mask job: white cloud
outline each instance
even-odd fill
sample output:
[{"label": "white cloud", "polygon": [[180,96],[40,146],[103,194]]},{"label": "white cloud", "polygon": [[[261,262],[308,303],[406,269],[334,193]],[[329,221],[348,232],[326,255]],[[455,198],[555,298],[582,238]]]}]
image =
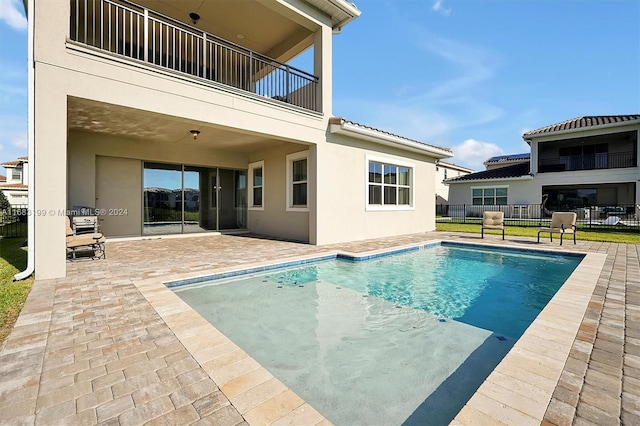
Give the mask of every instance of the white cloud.
[{"label": "white cloud", "polygon": [[23,132],[24,133],[17,134],[12,137],[11,144],[16,147],[26,149],[27,147],[27,134]]},{"label": "white cloud", "polygon": [[22,12],[22,8],[21,3],[17,0],[0,0],[0,20],[4,21],[11,27],[17,30],[27,30],[27,20]]},{"label": "white cloud", "polygon": [[486,142],[478,141],[474,139],[466,139],[463,143],[453,147],[452,149],[457,163],[461,162],[477,170],[484,170],[484,161],[494,156],[500,155],[504,155],[504,151],[500,147],[495,144]]},{"label": "white cloud", "polygon": [[450,8],[445,8],[443,4],[445,2],[442,0],[436,0],[432,6],[432,10],[439,12],[446,16],[450,16],[452,9]]}]

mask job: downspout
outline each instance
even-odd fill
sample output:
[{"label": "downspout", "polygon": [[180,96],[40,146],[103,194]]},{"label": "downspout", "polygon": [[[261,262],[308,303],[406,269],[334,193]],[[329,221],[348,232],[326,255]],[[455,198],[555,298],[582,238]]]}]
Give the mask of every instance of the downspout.
[{"label": "downspout", "polygon": [[33,213],[35,212],[35,166],[34,162],[35,144],[34,138],[35,132],[35,73],[34,50],[34,42],[35,0],[27,0],[26,14],[28,23],[28,50],[27,54],[28,76],[27,80],[28,88],[28,128],[27,132],[28,148],[28,159],[29,163],[28,172],[28,205],[27,226],[28,230],[27,241],[27,266],[25,270],[15,275],[13,280],[22,280],[33,274],[35,267],[35,256],[34,252],[35,238],[35,217]]}]

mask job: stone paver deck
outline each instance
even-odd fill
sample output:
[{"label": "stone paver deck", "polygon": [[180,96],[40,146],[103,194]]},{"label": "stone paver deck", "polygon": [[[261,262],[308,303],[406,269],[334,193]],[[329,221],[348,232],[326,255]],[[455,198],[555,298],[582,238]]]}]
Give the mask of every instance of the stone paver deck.
[{"label": "stone paver deck", "polygon": [[[13,331],[0,351],[0,424],[86,424],[123,425],[146,424],[206,424],[225,425],[248,424],[329,424],[321,415],[163,286],[165,281],[287,259],[310,256],[341,250],[358,253],[423,242],[431,239],[502,244],[500,237],[442,233],[428,233],[320,247],[244,236],[217,235],[107,242],[107,260],[68,262],[66,279],[37,280]],[[458,424],[640,424],[640,249],[635,245],[578,241],[576,246],[566,241],[561,250],[589,253],[588,261],[580,265],[584,269],[567,283],[533,325],[453,421]],[[560,249],[557,241],[535,244],[531,239],[507,236],[507,244],[532,248]]]}]

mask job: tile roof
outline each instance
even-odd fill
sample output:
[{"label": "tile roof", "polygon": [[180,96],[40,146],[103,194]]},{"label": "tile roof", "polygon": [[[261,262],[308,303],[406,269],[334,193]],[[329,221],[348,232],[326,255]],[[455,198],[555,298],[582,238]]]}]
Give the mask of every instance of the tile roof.
[{"label": "tile roof", "polygon": [[329,124],[335,124],[339,125],[343,123],[347,123],[351,125],[366,129],[389,136],[396,137],[408,141],[421,144],[452,153],[452,149],[429,144],[423,142],[405,137],[389,132],[365,125],[348,120],[342,117],[331,117],[329,120]]},{"label": "tile roof", "polygon": [[20,156],[22,157],[18,157],[18,160],[28,160],[28,156]]},{"label": "tile roof", "polygon": [[562,131],[599,126],[613,124],[622,123],[630,121],[640,120],[640,114],[634,114],[632,115],[621,115],[599,116],[585,116],[579,117],[526,132],[523,137]]},{"label": "tile roof", "polygon": [[520,154],[505,155],[495,156],[490,158],[484,162],[485,165],[491,163],[501,163],[514,161],[525,160],[530,160],[530,153],[524,153]]},{"label": "tile roof", "polygon": [[0,184],[0,188],[5,189],[27,189],[28,187],[27,185],[20,183],[16,183],[12,184]]},{"label": "tile roof", "polygon": [[525,176],[530,174],[530,161],[525,162],[503,167],[482,171],[461,176],[446,181],[450,183],[465,181],[488,180],[515,178]]},{"label": "tile roof", "polygon": [[466,171],[473,172],[473,169],[463,166],[453,163],[440,160],[438,164],[444,167],[447,167],[455,169],[462,171]]},{"label": "tile roof", "polygon": [[0,182],[5,182],[6,180],[6,176],[2,175],[0,175]]},{"label": "tile roof", "polygon": [[2,166],[9,167],[14,167],[21,164],[23,162],[18,160],[17,160],[15,161],[10,161],[1,163]]}]

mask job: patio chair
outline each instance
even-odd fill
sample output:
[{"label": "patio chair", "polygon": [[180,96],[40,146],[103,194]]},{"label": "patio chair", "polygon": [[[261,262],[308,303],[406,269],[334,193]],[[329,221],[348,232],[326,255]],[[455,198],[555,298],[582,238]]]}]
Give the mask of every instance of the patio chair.
[{"label": "patio chair", "polygon": [[106,253],[104,244],[106,239],[102,233],[96,233],[76,234],[71,227],[70,220],[68,216],[66,218],[66,243],[67,255],[71,254],[72,259],[76,259],[76,251],[93,251],[93,259],[106,259]]},{"label": "patio chair", "polygon": [[577,229],[576,225],[577,215],[575,212],[554,212],[552,215],[550,227],[540,227],[538,233],[538,244],[540,241],[540,232],[549,232],[551,243],[553,240],[553,233],[560,233],[560,245],[562,245],[564,234],[573,234],[574,245],[576,242],[576,237]]},{"label": "patio chair", "polygon": [[502,239],[504,240],[505,236],[504,225],[504,212],[500,211],[484,211],[481,231],[481,238],[484,238],[484,229],[497,230],[502,230]]}]

